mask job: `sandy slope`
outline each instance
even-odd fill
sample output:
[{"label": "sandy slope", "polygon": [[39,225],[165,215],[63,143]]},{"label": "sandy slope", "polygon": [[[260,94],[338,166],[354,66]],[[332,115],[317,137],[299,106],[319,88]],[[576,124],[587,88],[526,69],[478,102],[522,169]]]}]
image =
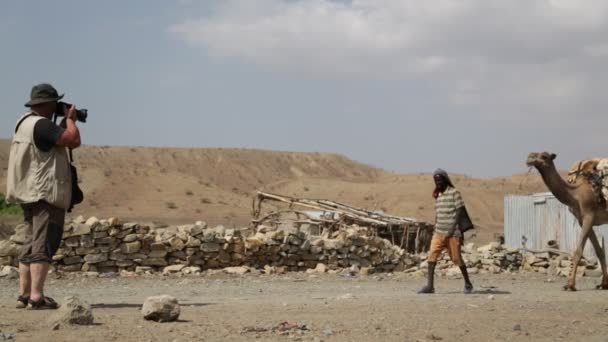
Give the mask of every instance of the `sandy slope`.
[{"label": "sandy slope", "polygon": [[[74,152],[86,198],[85,203],[74,210],[76,215],[105,217],[114,216],[135,220],[158,220],[170,223],[189,222],[204,220],[211,224],[238,225],[246,224],[250,218],[252,194],[258,189],[289,195],[336,200],[371,209],[382,209],[389,213],[433,221],[432,180],[429,174],[397,174],[374,168],[334,154],[285,152],[244,149],[184,149],[128,147],[86,146]],[[493,235],[502,230],[503,214],[503,198],[505,194],[546,191],[537,173],[490,179],[478,179],[453,174],[454,184],[462,191],[472,216],[479,228],[478,234],[483,240],[492,239]],[[0,189],[4,189],[8,159],[9,141],[0,139]]]}]

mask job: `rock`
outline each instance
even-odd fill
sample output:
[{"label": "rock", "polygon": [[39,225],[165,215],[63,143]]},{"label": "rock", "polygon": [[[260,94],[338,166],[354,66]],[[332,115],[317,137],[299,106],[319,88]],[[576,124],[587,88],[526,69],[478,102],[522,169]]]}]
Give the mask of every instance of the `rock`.
[{"label": "rock", "polygon": [[64,272],[76,272],[81,271],[82,265],[83,264],[74,264],[70,265],[59,265],[58,270]]},{"label": "rock", "polygon": [[138,253],[141,249],[141,242],[139,241],[135,241],[133,242],[125,243],[120,246],[121,250],[122,253],[127,254],[131,254]]},{"label": "rock", "polygon": [[184,267],[182,270],[182,273],[185,274],[192,274],[199,273],[201,272],[201,268],[197,266],[192,266],[188,267]]},{"label": "rock", "polygon": [[520,324],[516,324],[515,326],[514,324],[513,331],[521,331],[522,329]]},{"label": "rock", "polygon": [[184,270],[185,265],[170,265],[172,266],[168,266],[163,269],[163,274],[177,273],[178,272],[182,271],[183,268]]},{"label": "rock", "polygon": [[325,273],[327,271],[327,267],[326,265],[322,263],[318,263],[315,268],[315,271],[319,273]]},{"label": "rock", "polygon": [[15,243],[11,241],[5,240],[1,240],[0,243],[0,256],[18,256],[20,250],[19,246]]},{"label": "rock", "polygon": [[493,250],[497,250],[501,247],[500,243],[496,242],[493,242],[489,244],[478,248],[477,247],[477,252],[483,253],[484,252],[488,252]]},{"label": "rock", "polygon": [[264,245],[264,242],[261,240],[256,238],[250,237],[252,238],[247,238],[245,241],[245,249],[248,250],[253,251],[257,251],[260,247]]},{"label": "rock", "polygon": [[169,322],[176,321],[180,314],[180,307],[176,298],[168,295],[163,295],[159,296],[155,296],[147,298],[144,303],[142,309],[142,314],[145,319],[160,322]]},{"label": "rock", "polygon": [[280,241],[284,240],[285,236],[285,232],[282,230],[276,230],[274,231],[273,231],[266,233],[266,237],[272,240],[276,241]]},{"label": "rock", "polygon": [[179,232],[184,233],[190,236],[196,236],[202,233],[202,230],[200,226],[194,225],[183,225],[177,227],[178,231]]},{"label": "rock", "polygon": [[19,272],[17,268],[16,267],[8,266],[4,266],[0,272],[0,278],[11,279],[19,279]]},{"label": "rock", "polygon": [[100,222],[95,216],[91,217],[84,223],[88,226],[92,228],[95,228]]},{"label": "rock", "polygon": [[589,269],[585,270],[584,275],[590,277],[600,277],[603,275],[601,269],[597,268],[599,269]]},{"label": "rock", "polygon": [[78,236],[86,235],[91,233],[91,226],[82,223],[71,224],[71,228],[65,231],[63,236],[64,240],[66,238]]},{"label": "rock", "polygon": [[64,325],[91,325],[95,321],[89,304],[81,300],[75,296],[70,297],[66,297],[57,312],[49,318],[49,325],[55,330]]},{"label": "rock", "polygon": [[360,275],[365,276],[366,276],[372,273],[372,269],[369,267],[362,267],[360,271]]},{"label": "rock", "polygon": [[184,241],[180,238],[176,236],[170,239],[169,242],[171,246],[172,251],[180,251],[184,249],[185,245]]},{"label": "rock", "polygon": [[460,268],[455,266],[456,267],[452,267],[446,270],[446,275],[451,278],[460,278],[462,275]]},{"label": "rock", "polygon": [[65,246],[69,247],[70,248],[76,248],[80,246],[80,239],[77,237],[71,237],[69,238],[64,238],[63,243],[64,241]]},{"label": "rock", "polygon": [[127,243],[136,241],[137,239],[138,241],[138,234],[129,234],[124,237],[123,242]]},{"label": "rock", "polygon": [[84,263],[82,266],[81,271],[86,272],[97,272],[97,266],[93,264]]},{"label": "rock", "polygon": [[468,243],[463,247],[463,251],[466,253],[473,253],[475,250],[475,244],[473,243]]},{"label": "rock", "polygon": [[190,235],[186,243],[186,247],[191,248],[196,247],[200,247],[202,243],[200,240],[191,236]]},{"label": "rock", "polygon": [[135,272],[138,273],[142,273],[149,272],[153,271],[153,268],[148,266],[138,266],[135,268]]},{"label": "rock", "polygon": [[15,333],[10,333],[0,332],[0,340],[16,340],[16,336]]},{"label": "rock", "polygon": [[164,258],[168,253],[168,251],[166,250],[152,250],[148,255],[149,258]]},{"label": "rock", "polygon": [[218,252],[222,249],[221,248],[220,244],[214,243],[204,242],[206,243],[202,243],[201,248],[200,246],[201,251],[206,252]]},{"label": "rock", "polygon": [[63,263],[66,265],[78,264],[83,262],[84,261],[82,257],[80,256],[71,256],[63,258]]},{"label": "rock", "polygon": [[90,264],[94,264],[106,261],[108,260],[108,255],[106,254],[89,254],[84,256],[84,261]]},{"label": "rock", "polygon": [[119,219],[114,217],[108,219],[108,223],[111,227],[115,227],[120,225],[121,223]]},{"label": "rock", "polygon": [[162,258],[149,258],[142,260],[141,263],[142,266],[167,266],[168,264],[166,260]]},{"label": "rock", "polygon": [[91,248],[95,247],[95,242],[92,236],[90,235],[82,235],[80,239],[80,245],[84,248]]},{"label": "rock", "polygon": [[470,275],[474,275],[479,273],[479,269],[475,267],[473,268],[467,268],[467,270]]},{"label": "rock", "polygon": [[242,267],[228,267],[223,269],[224,272],[230,274],[235,274],[242,275],[250,271],[249,268],[240,266]]},{"label": "rock", "polygon": [[276,268],[274,266],[266,265],[264,267],[264,273],[269,274],[269,275],[272,274],[276,273]]},{"label": "rock", "polygon": [[344,241],[335,239],[324,239],[323,242],[323,246],[325,250],[334,250],[341,249],[344,245]]},{"label": "rock", "polygon": [[31,225],[27,224],[20,224],[15,227],[15,234],[14,234],[10,237],[10,241],[12,241],[18,244],[24,244],[27,239],[32,233],[32,229]]}]

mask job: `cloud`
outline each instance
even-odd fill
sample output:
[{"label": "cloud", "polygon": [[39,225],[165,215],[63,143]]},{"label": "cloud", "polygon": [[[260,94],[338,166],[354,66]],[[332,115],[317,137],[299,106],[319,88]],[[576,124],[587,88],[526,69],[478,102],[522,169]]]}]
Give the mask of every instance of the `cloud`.
[{"label": "cloud", "polygon": [[285,1],[277,0],[224,0],[211,14],[177,23],[169,28],[170,32],[194,47],[202,47],[211,56],[240,60],[273,70],[320,78],[394,79],[434,84],[434,89],[443,95],[449,104],[487,111],[490,106],[500,112],[537,111],[547,113],[558,111],[564,115],[588,103],[606,104],[600,91],[608,77],[605,71],[608,51],[608,2],[601,0],[460,0],[363,0],[341,1],[318,0]]}]

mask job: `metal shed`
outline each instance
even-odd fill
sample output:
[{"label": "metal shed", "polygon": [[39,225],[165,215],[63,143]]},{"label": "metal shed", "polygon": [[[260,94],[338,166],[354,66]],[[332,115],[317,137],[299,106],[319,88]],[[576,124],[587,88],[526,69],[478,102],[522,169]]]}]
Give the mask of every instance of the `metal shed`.
[{"label": "metal shed", "polygon": [[[581,230],[576,219],[565,205],[561,203],[550,193],[538,193],[530,195],[510,195],[505,197],[504,204],[504,229],[505,245],[510,247],[523,248],[525,240],[525,248],[538,250],[546,248],[549,241],[554,239],[558,244],[559,249],[564,251],[573,252],[576,247],[578,237]],[[608,242],[608,225],[603,225],[594,228],[600,242],[604,247]],[[584,257],[595,257],[595,252],[591,243],[587,242],[584,251]]]}]

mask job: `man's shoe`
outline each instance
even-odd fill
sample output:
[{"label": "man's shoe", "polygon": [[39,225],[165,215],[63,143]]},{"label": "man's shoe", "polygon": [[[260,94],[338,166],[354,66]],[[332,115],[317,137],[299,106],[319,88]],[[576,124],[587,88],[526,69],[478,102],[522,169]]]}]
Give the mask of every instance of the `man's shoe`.
[{"label": "man's shoe", "polygon": [[473,285],[471,284],[465,284],[464,291],[465,294],[471,294],[473,291]]},{"label": "man's shoe", "polygon": [[17,300],[16,307],[18,309],[22,309],[27,307],[29,300],[29,296],[19,296]]}]

